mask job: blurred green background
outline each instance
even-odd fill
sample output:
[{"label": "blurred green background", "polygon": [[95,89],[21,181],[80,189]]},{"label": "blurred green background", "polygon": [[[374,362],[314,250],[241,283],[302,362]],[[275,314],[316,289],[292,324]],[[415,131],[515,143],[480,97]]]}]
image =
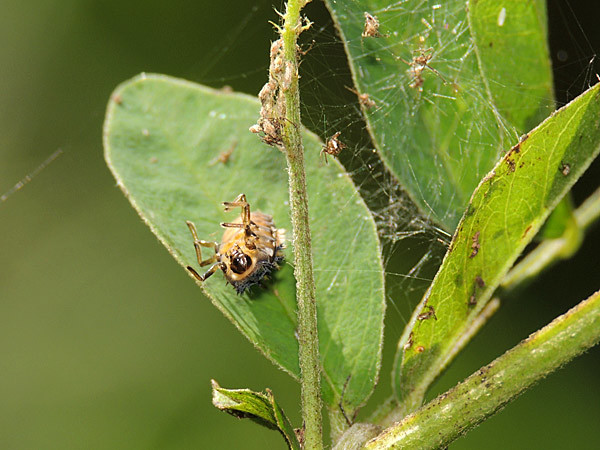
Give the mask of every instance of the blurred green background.
[{"label": "blurred green background", "polygon": [[[215,378],[223,387],[271,388],[295,425],[300,426],[297,384],[262,357],[217,311],[147,229],[117,187],[102,158],[101,130],[106,102],[115,85],[143,71],[165,73],[217,87],[227,84],[240,91],[256,94],[266,80],[268,44],[274,35],[268,20],[277,21],[271,3],[265,1],[187,2],[92,0],[32,1],[2,0],[0,13],[0,196],[60,147],[64,154],[0,206],[0,449],[96,448],[100,449],[283,448],[279,434],[219,413],[210,403],[210,378]],[[600,417],[600,351],[596,348],[541,383],[451,448],[597,448],[596,432]],[[509,348],[600,287],[600,237],[596,226],[584,242],[584,248],[570,261],[558,265],[540,279],[505,302],[501,310],[435,386],[439,393]],[[588,63],[600,46],[600,32],[592,0],[569,3],[550,1],[550,26],[558,100],[569,100],[595,80],[596,65]],[[322,100],[321,89],[343,103],[354,99],[343,87],[350,83],[325,7],[316,2],[307,9],[317,44],[302,67],[308,103]],[[376,402],[389,394],[389,372],[396,341],[420,289],[405,282],[393,291],[387,326],[382,385],[372,398]],[[422,246],[407,239],[394,248],[389,273],[405,273],[402,261],[414,260]],[[308,107],[307,123],[318,133],[329,131],[323,115],[330,112],[316,104]],[[600,180],[597,162],[575,190],[576,201],[581,201]],[[332,108],[331,119],[352,115],[349,108]]]}]

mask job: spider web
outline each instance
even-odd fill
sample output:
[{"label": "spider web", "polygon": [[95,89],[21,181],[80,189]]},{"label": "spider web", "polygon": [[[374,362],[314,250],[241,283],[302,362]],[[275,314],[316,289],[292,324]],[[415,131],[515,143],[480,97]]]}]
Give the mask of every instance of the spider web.
[{"label": "spider web", "polygon": [[[317,22],[301,39],[311,47],[300,66],[304,125],[326,139],[340,131],[340,138],[348,147],[340,154],[339,159],[351,175],[372,212],[376,222],[383,249],[386,274],[386,293],[389,305],[387,330],[394,335],[400,333],[414,306],[429,285],[451,239],[451,235],[436,225],[430,211],[421,212],[379,157],[368,133],[347,62],[343,43],[335,31],[330,18],[320,26]],[[414,80],[408,64],[403,72],[392,74],[378,90],[382,95],[375,98],[377,105],[390,112],[400,102],[414,101],[412,84]],[[431,101],[429,94],[424,93],[417,101],[424,102]],[[369,57],[370,50],[364,46],[363,57]],[[384,113],[384,121],[389,113]]]},{"label": "spider web", "polygon": [[[346,146],[338,158],[349,172],[375,218],[384,253],[388,303],[400,319],[389,321],[399,334],[411,311],[430,283],[451,239],[450,233],[438,225],[440,218],[430,209],[417,207],[375,151],[358,101],[343,44],[323,3],[313,0],[303,12],[313,23],[311,29],[303,33],[300,40],[304,54],[300,65],[302,114],[303,125],[320,136],[325,141],[339,131],[340,139]],[[583,42],[568,50],[558,48],[551,51],[555,64],[575,70],[575,75],[566,75],[567,84],[557,83],[557,104],[564,104],[594,83],[596,70],[595,52],[575,14],[567,3],[559,5],[562,26],[567,26],[572,42]],[[381,94],[374,99],[385,112],[380,120],[384,120],[398,104],[403,103],[406,124],[413,121],[413,114],[421,105],[434,102],[441,94],[434,89],[416,89],[414,58],[428,53],[429,49],[407,45],[405,49],[387,49],[393,59],[405,60],[405,69],[398,72],[391,71],[378,90]],[[462,48],[459,57],[445,54],[443,50],[451,46],[468,31],[466,22],[453,22],[451,17],[444,17],[444,9],[430,2],[419,2],[403,0],[386,7],[387,14],[415,16],[414,5],[431,8],[438,23],[454,23],[450,33],[436,36],[437,45],[428,56],[427,67],[421,67],[423,77],[443,85],[453,78],[453,73],[461,70],[460,63],[474,51],[472,44]],[[266,22],[261,9],[256,7],[229,33],[227,41],[216,47],[207,60],[211,62],[191,78],[216,86],[231,85],[235,88],[238,83],[249,78],[258,80],[256,94],[265,81],[268,68],[267,50],[262,63],[255,67],[227,77],[210,78],[206,76],[213,67],[223,64],[240,36],[257,27],[257,21]],[[508,125],[489,98],[473,89],[468,93],[480,109],[496,117],[502,134],[516,140],[519,133]],[[357,35],[355,45],[362,46],[364,59],[372,56],[369,47]],[[419,21],[421,34],[434,33],[432,22]],[[479,136],[498,131],[477,129],[478,125],[475,121],[472,126]],[[432,160],[433,172],[442,170],[442,161]],[[483,176],[491,167],[487,161],[478,171]],[[553,98],[532,98],[536,102],[552,102]],[[510,88],[499,80],[493,80],[501,88]],[[274,12],[269,19],[276,23],[279,17]],[[283,2],[276,6],[280,12],[285,8]],[[436,189],[435,183],[429,182],[429,189]],[[358,0],[349,0],[350,3],[361,4]],[[379,11],[369,11],[376,16]]]},{"label": "spider web", "polygon": [[[384,257],[386,265],[388,302],[404,321],[429,284],[451,238],[448,232],[436,225],[441,218],[428,208],[417,208],[374,151],[354,89],[343,46],[329,19],[321,25],[317,24],[302,38],[310,50],[304,58],[301,68],[301,93],[304,105],[303,123],[325,139],[338,132],[348,148],[338,157],[353,177],[374,215],[384,249]],[[459,55],[445,53],[444,49],[452,46],[464,33],[468,33],[466,22],[456,22],[453,10],[445,14],[442,7],[431,2],[399,1],[385,8],[386,14],[416,16],[414,5],[432,8],[431,22],[436,19],[440,29],[454,24],[449,33],[437,33],[432,23],[421,19],[419,35],[433,34],[438,47],[432,50],[421,48],[418,54],[406,40],[404,49],[388,48],[389,57],[381,56],[381,61],[402,59],[406,64],[405,70],[395,71],[396,66],[390,67],[390,75],[381,82],[373,99],[384,112],[382,120],[391,119],[393,110],[400,104],[406,117],[398,125],[398,134],[404,133],[404,123],[413,123],[415,112],[424,104],[433,104],[442,95],[440,90],[419,88],[412,59],[427,54],[427,67],[422,67],[422,76],[437,82],[437,86],[445,85],[462,69],[461,65],[474,50],[472,43],[461,47]],[[559,105],[567,102],[596,82],[595,55],[592,44],[584,37],[582,45],[576,46],[567,57],[572,68],[576,68],[576,72],[566,90],[559,90],[556,95]],[[489,97],[474,89],[466,92],[478,110],[495,117],[494,129],[485,130],[476,120],[470,124],[469,134],[480,136],[496,134],[498,126],[503,140],[516,142],[520,133],[508,124]],[[562,12],[563,25],[567,24],[571,33],[582,34],[581,24],[567,5],[567,13]],[[511,146],[505,142],[488,162],[480,161],[477,169],[478,179],[487,173],[503,151]],[[371,51],[362,36],[357,36],[348,44],[363,49],[358,59],[371,57]],[[432,189],[440,188],[435,182],[436,172],[443,172],[443,162],[434,158],[427,163],[433,166],[432,174],[433,182],[422,183]],[[530,98],[536,104],[552,103],[554,99],[550,96]],[[498,89],[513,89],[510,85],[494,78]],[[554,58],[566,56],[557,49],[550,49]],[[394,32],[385,28],[382,22],[381,32]],[[463,173],[473,168],[462,167]],[[370,11],[377,16],[380,11]]]}]

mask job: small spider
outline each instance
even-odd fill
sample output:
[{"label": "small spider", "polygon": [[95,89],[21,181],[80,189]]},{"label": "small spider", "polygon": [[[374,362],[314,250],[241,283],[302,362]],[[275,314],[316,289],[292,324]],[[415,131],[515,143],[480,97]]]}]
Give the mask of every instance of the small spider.
[{"label": "small spider", "polygon": [[417,315],[417,320],[421,321],[429,319],[433,317],[437,321],[437,317],[435,313],[435,309],[430,305],[426,305],[425,308],[427,310]]},{"label": "small spider", "polygon": [[[251,212],[245,194],[241,194],[232,202],[223,202],[226,213],[237,207],[241,208],[241,217],[231,223],[222,223],[221,226],[225,228],[221,243],[206,241],[198,239],[195,225],[189,221],[185,221],[193,237],[198,262],[201,267],[214,263],[204,275],[199,275],[193,267],[187,266],[188,271],[199,281],[203,282],[220,268],[224,273],[226,279],[236,290],[239,295],[253,285],[258,284],[273,271],[279,268],[278,263],[284,259],[281,251],[284,247],[285,231],[275,227],[272,216],[257,211]],[[201,247],[214,248],[215,254],[210,258],[202,260]]]},{"label": "small spider", "polygon": [[408,351],[412,346],[414,342],[414,336],[412,331],[411,331],[407,340],[403,347],[404,352],[405,351]]},{"label": "small spider", "polygon": [[566,163],[562,162],[561,163],[561,167],[560,165],[559,171],[565,176],[569,175],[570,171],[570,165]]},{"label": "small spider", "polygon": [[429,67],[428,63],[433,56],[433,49],[429,49],[425,50],[419,50],[419,55],[413,57],[410,63],[405,61],[410,67],[408,70],[412,78],[412,82],[410,86],[412,88],[422,91],[422,88],[424,81],[422,74],[425,69]]},{"label": "small spider", "polygon": [[338,139],[341,133],[342,132],[338,131],[331,137],[327,140],[321,151],[321,155],[323,155],[326,163],[328,163],[327,154],[334,156],[338,156],[343,149],[346,148],[346,145]]},{"label": "small spider", "polygon": [[356,95],[357,95],[360,104],[366,108],[366,109],[370,109],[376,106],[375,100],[374,102],[367,93],[361,94],[356,90],[347,86],[345,86],[345,88]]},{"label": "small spider", "polygon": [[447,85],[447,81],[441,74],[441,73],[429,65],[429,62],[433,57],[434,52],[432,47],[427,49],[420,49],[416,51],[419,55],[414,56],[410,62],[403,60],[401,60],[410,66],[408,71],[412,78],[412,81],[410,87],[419,91],[420,93],[423,89],[424,79],[422,75],[425,69],[428,69],[434,73]]},{"label": "small spider", "polygon": [[365,20],[364,29],[361,35],[364,38],[368,37],[372,37],[377,38],[382,36],[379,31],[379,27],[380,25],[379,21],[377,17],[372,15],[367,12],[364,13]]},{"label": "small spider", "polygon": [[221,152],[214,158],[210,161],[209,166],[213,166],[217,164],[217,163],[221,163],[225,166],[229,161],[237,145],[237,141],[234,141],[231,146],[227,149]]}]

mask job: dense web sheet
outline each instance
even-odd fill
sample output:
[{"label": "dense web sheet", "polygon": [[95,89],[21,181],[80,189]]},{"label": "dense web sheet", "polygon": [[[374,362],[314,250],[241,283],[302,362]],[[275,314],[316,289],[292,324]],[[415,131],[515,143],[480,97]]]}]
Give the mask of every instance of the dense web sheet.
[{"label": "dense web sheet", "polygon": [[[425,215],[449,232],[453,232],[473,190],[503,152],[517,141],[519,135],[538,123],[551,111],[552,98],[550,69],[545,45],[545,26],[533,20],[526,39],[540,43],[525,56],[526,49],[516,48],[512,56],[516,63],[526,58],[530,63],[529,71],[535,72],[537,85],[533,87],[505,74],[496,73],[485,58],[490,49],[501,47],[507,36],[519,32],[517,14],[533,19],[544,13],[533,6],[527,11],[512,10],[508,13],[498,5],[494,11],[480,11],[474,4],[467,9],[465,1],[432,2],[407,0],[389,5],[384,2],[329,2],[344,39],[358,91],[368,94],[377,106],[366,110],[367,121],[376,146],[389,167]],[[379,24],[376,37],[365,33],[365,21],[374,16]],[[503,31],[489,36],[478,36],[478,27],[485,34],[490,26]],[[365,6],[373,8],[366,13]]]},{"label": "dense web sheet", "polygon": [[[306,36],[304,48],[309,50],[301,66],[302,96],[304,106],[303,123],[325,139],[339,132],[347,147],[339,157],[353,176],[377,219],[380,235],[385,246],[388,275],[387,292],[392,304],[396,305],[423,292],[451,237],[453,223],[459,219],[472,191],[501,155],[553,110],[554,100],[547,45],[544,2],[535,2],[529,10],[507,11],[500,5],[473,27],[478,31],[490,21],[496,31],[514,26],[515,14],[527,15],[521,26],[534,28],[538,33],[519,42],[525,50],[523,66],[494,71],[484,64],[495,54],[481,51],[480,57],[486,70],[483,76],[478,63],[474,39],[470,31],[464,2],[401,1],[369,12],[378,17],[380,38],[364,37],[364,2],[355,0],[333,4],[344,10],[337,16],[354,14],[355,30],[341,37],[326,24],[315,23],[311,36]],[[595,82],[593,63],[593,48],[579,49],[575,63],[579,68],[578,90],[583,90]],[[369,73],[354,71],[354,84],[340,48],[345,44],[361,71],[364,61],[372,61],[373,81],[369,82]],[[426,121],[435,114],[457,118],[441,132]],[[409,194],[399,187],[397,174],[405,174],[403,180],[414,181],[416,188]],[[359,92],[367,92],[374,105],[361,109]],[[509,49],[500,48],[501,39],[494,41],[499,53],[514,56]],[[369,137],[368,127],[385,142],[374,143]],[[424,135],[413,130],[422,125],[433,131]],[[374,148],[377,144],[387,165],[382,164]],[[477,38],[482,41],[489,36],[484,35]],[[409,152],[397,152],[408,147]],[[378,78],[379,72],[388,74]],[[363,113],[369,118],[365,124]],[[454,138],[453,148],[448,142]]]}]

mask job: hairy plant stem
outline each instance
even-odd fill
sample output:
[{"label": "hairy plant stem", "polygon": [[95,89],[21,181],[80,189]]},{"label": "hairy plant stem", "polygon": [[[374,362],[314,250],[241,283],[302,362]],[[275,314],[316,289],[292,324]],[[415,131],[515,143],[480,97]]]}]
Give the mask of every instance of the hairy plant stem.
[{"label": "hairy plant stem", "polygon": [[311,242],[304,162],[304,151],[300,129],[300,102],[299,95],[297,38],[302,29],[300,11],[307,2],[306,0],[288,0],[281,35],[283,42],[283,56],[286,73],[292,77],[284,81],[290,84],[282,88],[285,101],[285,111],[284,130],[282,138],[284,152],[288,162],[290,203],[293,231],[293,241],[295,260],[295,275],[297,282],[298,326],[299,348],[299,362],[301,370],[301,392],[302,414],[304,422],[304,449],[322,449],[322,407],[320,383],[320,367],[318,347],[317,316]]},{"label": "hairy plant stem", "polygon": [[572,256],[578,249],[583,239],[583,235],[586,229],[595,221],[600,217],[600,187],[579,207],[574,212],[574,223],[567,228],[564,235],[559,238],[546,240],[541,243],[506,275],[501,286],[507,289],[511,289],[536,276],[542,271],[562,259],[566,259]]},{"label": "hairy plant stem", "polygon": [[366,444],[365,449],[386,449],[390,448],[415,449],[424,449],[445,447],[451,442],[498,411],[534,383],[585,351],[600,341],[600,290],[589,298],[567,312],[486,366],[477,371],[461,383],[387,429],[377,437]]}]

